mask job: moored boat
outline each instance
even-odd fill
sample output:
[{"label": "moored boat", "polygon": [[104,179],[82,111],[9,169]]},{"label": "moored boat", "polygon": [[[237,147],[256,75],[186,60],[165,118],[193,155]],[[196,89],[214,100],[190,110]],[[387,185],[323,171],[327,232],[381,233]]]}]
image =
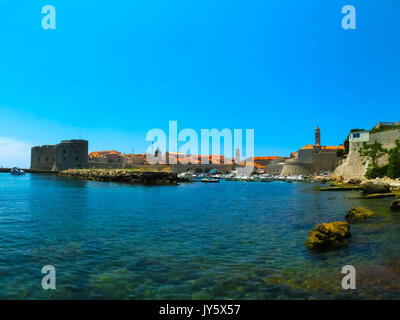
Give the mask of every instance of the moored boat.
[{"label": "moored boat", "polygon": [[218,183],[219,181],[219,179],[217,178],[205,178],[201,180],[201,182],[208,183]]},{"label": "moored boat", "polygon": [[11,174],[14,175],[25,175],[25,173],[22,169],[15,167],[14,166],[11,170]]},{"label": "moored boat", "polygon": [[192,172],[186,172],[178,174],[178,177],[180,181],[187,182],[193,182],[195,178]]}]

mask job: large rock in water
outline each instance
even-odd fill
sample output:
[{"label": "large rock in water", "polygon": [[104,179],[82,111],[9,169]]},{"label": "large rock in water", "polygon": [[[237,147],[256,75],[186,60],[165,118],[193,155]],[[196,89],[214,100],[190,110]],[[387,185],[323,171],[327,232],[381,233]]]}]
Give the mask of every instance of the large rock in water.
[{"label": "large rock in water", "polygon": [[345,222],[333,222],[331,223],[324,223],[316,225],[309,233],[305,245],[307,248],[315,250],[328,250],[334,248],[341,247],[347,245],[347,241],[351,236],[349,223]]},{"label": "large rock in water", "polygon": [[370,218],[372,218],[374,214],[373,212],[363,207],[355,207],[348,211],[348,212],[345,217],[347,221],[354,222],[362,222],[367,219]]},{"label": "large rock in water", "polygon": [[360,184],[364,194],[371,194],[386,193],[390,193],[390,185],[387,183],[379,181],[366,181]]},{"label": "large rock in water", "polygon": [[396,211],[396,212],[400,211],[400,199],[395,199],[397,200],[392,201],[391,205],[391,209],[392,211]]}]

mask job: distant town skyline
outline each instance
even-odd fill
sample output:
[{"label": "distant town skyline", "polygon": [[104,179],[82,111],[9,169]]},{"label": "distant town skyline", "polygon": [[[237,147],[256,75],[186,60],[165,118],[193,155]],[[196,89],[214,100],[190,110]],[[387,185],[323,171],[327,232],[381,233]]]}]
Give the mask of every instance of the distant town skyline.
[{"label": "distant town skyline", "polygon": [[41,24],[43,2],[34,0],[22,4],[14,1],[0,1],[0,22],[2,46],[8,49],[0,51],[0,166],[29,166],[31,146],[55,144],[62,140],[83,138],[89,141],[89,152],[114,149],[124,153],[144,153],[149,145],[145,138],[148,131],[156,127],[167,131],[168,121],[177,120],[180,128],[205,129],[255,129],[255,156],[286,156],[314,140],[314,130],[317,125],[321,128],[321,145],[340,145],[351,128],[371,129],[378,121],[400,121],[400,45],[397,40],[399,2],[392,0],[380,1],[378,11],[375,4],[356,0],[350,2],[357,9],[357,30],[343,30],[341,25],[343,1],[284,1],[274,2],[255,0],[249,2],[208,0],[200,2],[174,1],[131,2],[116,0],[110,8],[109,2],[83,3],[76,0],[50,2],[57,9],[57,30],[43,30]]},{"label": "distant town skyline", "polygon": [[[0,137],[0,166],[6,168],[16,166],[27,168],[29,168],[29,164],[31,159],[31,148],[38,145],[31,145],[23,141],[21,141],[11,138],[6,138]],[[124,141],[117,141],[109,147],[105,144],[103,148],[97,148],[90,147],[90,140],[89,143],[89,154],[98,151],[116,151],[123,154],[145,154],[151,143],[146,142],[143,150],[138,150],[134,147],[126,151],[115,148],[115,145],[120,145],[124,143]],[[302,147],[308,145],[315,145],[315,132],[311,130],[314,134],[311,140],[298,145],[286,153],[284,153],[283,149],[272,151],[268,153],[262,153],[255,151],[255,157],[262,157],[266,156],[269,157],[273,156],[284,157],[288,157]],[[43,144],[54,145],[58,142],[50,142],[54,139],[48,139],[48,141]],[[223,138],[221,138],[221,150],[220,154],[224,155],[223,144]],[[347,132],[342,140],[336,145],[341,145],[349,132]],[[74,139],[80,138],[87,139],[79,134],[79,137],[74,137]],[[243,152],[244,158],[246,158],[244,148]],[[232,155],[235,154],[235,150],[232,150]],[[366,130],[373,129],[371,128],[366,128]],[[323,143],[320,145],[328,145]],[[65,138],[60,140],[66,140]],[[271,150],[274,150],[272,147]]]}]

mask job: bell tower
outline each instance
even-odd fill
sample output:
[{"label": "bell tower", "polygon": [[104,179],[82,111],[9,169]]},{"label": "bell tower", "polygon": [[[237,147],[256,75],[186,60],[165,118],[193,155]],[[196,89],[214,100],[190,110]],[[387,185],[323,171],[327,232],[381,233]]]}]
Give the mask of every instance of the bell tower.
[{"label": "bell tower", "polygon": [[236,164],[240,164],[240,151],[238,147],[236,150],[235,156],[235,160]]},{"label": "bell tower", "polygon": [[315,145],[316,145],[320,146],[321,144],[321,139],[320,130],[318,126],[316,126],[315,133]]}]

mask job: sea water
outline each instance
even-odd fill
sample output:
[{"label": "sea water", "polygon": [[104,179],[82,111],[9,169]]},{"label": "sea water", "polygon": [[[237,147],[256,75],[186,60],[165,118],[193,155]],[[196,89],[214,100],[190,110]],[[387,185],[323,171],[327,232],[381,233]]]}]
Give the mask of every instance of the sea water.
[{"label": "sea water", "polygon": [[[144,186],[76,180],[49,174],[28,174],[20,177],[0,172],[0,299],[284,299],[400,299],[400,214],[390,213],[390,199],[358,200],[359,192],[321,192],[316,190],[317,183],[253,182],[188,183],[175,186]],[[325,253],[311,252],[304,245],[308,232],[316,223],[338,221],[343,221],[347,211],[358,204],[375,211],[377,217],[365,223],[351,225],[352,236],[347,247]],[[346,265],[353,265],[356,269],[357,290],[343,290],[341,269]],[[43,290],[41,283],[44,276],[41,272],[44,265],[52,265],[56,270],[56,290]]]}]

